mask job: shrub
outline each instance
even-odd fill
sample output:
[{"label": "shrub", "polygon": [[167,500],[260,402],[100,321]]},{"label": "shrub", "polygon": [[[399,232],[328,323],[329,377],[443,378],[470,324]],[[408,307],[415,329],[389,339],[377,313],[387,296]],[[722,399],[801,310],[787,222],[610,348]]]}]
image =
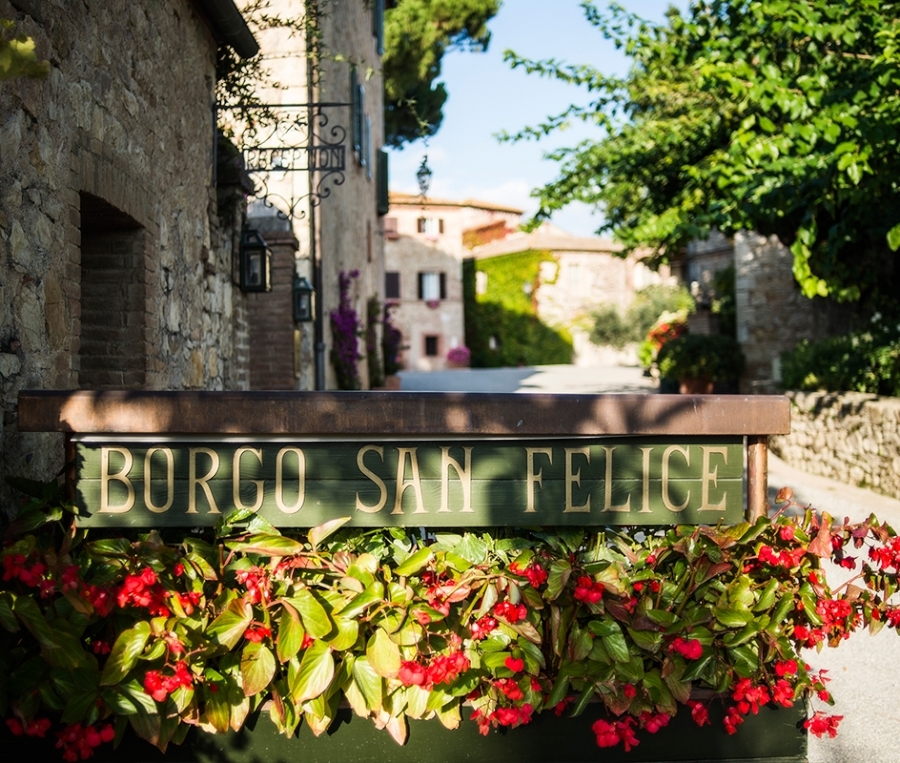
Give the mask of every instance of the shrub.
[{"label": "shrub", "polygon": [[382,346],[384,361],[384,372],[386,376],[394,375],[402,369],[401,356],[402,348],[402,332],[392,322],[392,310],[397,307],[397,303],[386,303],[384,307],[382,334]]},{"label": "shrub", "polygon": [[684,334],[664,344],[660,350],[657,359],[661,377],[673,380],[688,378],[705,378],[711,381],[728,381],[738,379],[743,372],[745,360],[739,344],[733,337],[721,335]]},{"label": "shrub", "polygon": [[[345,529],[346,517],[295,535],[284,535],[248,510],[223,517],[214,534],[98,533],[71,528],[71,506],[51,497],[31,500],[6,530],[6,544],[0,551],[0,675],[5,676],[2,711],[11,734],[43,737],[56,731],[63,760],[86,759],[127,728],[163,750],[196,725],[220,733],[235,731],[267,711],[279,732],[292,737],[302,721],[318,736],[330,730],[340,699],[402,743],[408,734],[407,719],[437,717],[452,728],[461,722],[464,700],[481,732],[524,725],[540,712],[580,714],[591,699],[604,703],[615,717],[592,728],[599,746],[638,744],[635,732],[653,734],[678,712],[689,712],[698,725],[706,725],[711,703],[723,704],[729,734],[760,706],[809,700],[833,703],[824,675],[805,664],[809,647],[838,646],[853,630],[900,626],[896,587],[900,538],[874,517],[856,526],[810,512],[793,519],[781,513],[731,527],[679,527],[613,531],[442,532],[425,539],[414,528]],[[859,585],[828,586],[824,559],[858,570]],[[840,718],[817,711],[804,724],[813,734],[834,736]],[[716,698],[693,695],[694,688],[716,691]]]},{"label": "shrub", "polygon": [[887,396],[900,396],[900,326],[889,328],[877,325],[872,330],[853,333],[816,342],[801,341],[794,350],[782,355],[782,383],[787,389],[867,392]]},{"label": "shrub", "polygon": [[596,345],[612,347],[616,349],[622,349],[629,343],[635,341],[635,334],[634,327],[624,320],[620,311],[616,305],[606,304],[599,307],[593,314],[594,323],[590,336],[590,341]]}]

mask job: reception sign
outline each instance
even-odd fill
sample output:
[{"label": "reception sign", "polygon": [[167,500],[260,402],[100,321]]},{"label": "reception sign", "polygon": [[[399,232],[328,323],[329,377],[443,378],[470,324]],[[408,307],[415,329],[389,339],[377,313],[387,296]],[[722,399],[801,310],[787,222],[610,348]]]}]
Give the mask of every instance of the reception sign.
[{"label": "reception sign", "polygon": [[346,515],[355,526],[409,525],[413,526],[644,525],[739,522],[743,515],[743,438],[610,438],[434,440],[302,440],[294,438],[130,438],[76,437],[76,502],[83,514],[82,526],[208,526],[235,509],[253,510],[278,527],[309,527]]}]

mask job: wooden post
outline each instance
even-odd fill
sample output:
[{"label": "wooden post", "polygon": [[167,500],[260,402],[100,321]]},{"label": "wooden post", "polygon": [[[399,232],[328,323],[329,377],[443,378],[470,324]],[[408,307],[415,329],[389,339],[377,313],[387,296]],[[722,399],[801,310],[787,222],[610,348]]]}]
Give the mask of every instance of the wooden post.
[{"label": "wooden post", "polygon": [[749,435],[747,439],[748,443],[748,475],[747,520],[754,523],[759,517],[766,515],[768,508],[767,451],[767,443],[768,437],[764,435]]}]

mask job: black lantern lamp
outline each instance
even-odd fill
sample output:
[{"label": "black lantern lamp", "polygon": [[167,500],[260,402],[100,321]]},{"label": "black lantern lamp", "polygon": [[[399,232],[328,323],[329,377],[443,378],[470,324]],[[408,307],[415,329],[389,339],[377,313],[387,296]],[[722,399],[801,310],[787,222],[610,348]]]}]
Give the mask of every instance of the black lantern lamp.
[{"label": "black lantern lamp", "polygon": [[427,196],[428,189],[429,189],[432,176],[432,171],[427,164],[427,153],[423,158],[422,162],[416,173],[416,175],[420,191],[420,195],[423,197]]},{"label": "black lantern lamp", "polygon": [[293,318],[295,322],[309,322],[313,320],[314,306],[314,289],[306,278],[294,274],[292,291],[293,311]]},{"label": "black lantern lamp", "polygon": [[258,230],[246,228],[242,230],[240,245],[240,287],[243,292],[271,292],[272,253],[261,234]]}]

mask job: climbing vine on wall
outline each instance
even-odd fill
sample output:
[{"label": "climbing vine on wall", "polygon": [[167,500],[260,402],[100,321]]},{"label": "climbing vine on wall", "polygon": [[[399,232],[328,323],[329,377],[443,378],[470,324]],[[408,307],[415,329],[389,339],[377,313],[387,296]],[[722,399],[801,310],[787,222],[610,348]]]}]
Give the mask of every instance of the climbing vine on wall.
[{"label": "climbing vine on wall", "polygon": [[[555,259],[548,251],[529,250],[482,260],[467,260],[464,266],[464,288],[466,341],[472,352],[472,367],[491,367],[570,363],[572,355],[572,338],[566,330],[549,326],[541,321],[537,311],[543,263],[557,264]],[[476,282],[479,277],[486,286],[482,294],[477,293]]]}]

